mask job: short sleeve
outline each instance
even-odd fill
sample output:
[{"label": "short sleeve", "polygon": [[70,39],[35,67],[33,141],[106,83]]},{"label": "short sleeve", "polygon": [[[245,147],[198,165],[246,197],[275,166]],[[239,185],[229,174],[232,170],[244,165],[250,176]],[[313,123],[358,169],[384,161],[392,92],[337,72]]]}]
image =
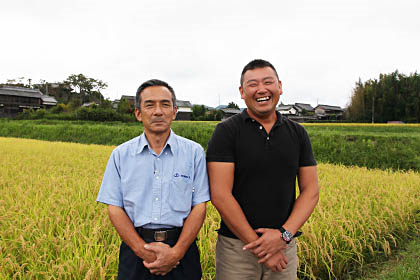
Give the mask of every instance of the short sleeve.
[{"label": "short sleeve", "polygon": [[207,152],[207,162],[235,162],[234,151],[234,139],[231,131],[229,131],[223,123],[219,123],[216,127],[209,141]]},{"label": "short sleeve", "polygon": [[200,146],[195,153],[194,166],[193,188],[194,188],[192,200],[192,204],[193,206],[200,203],[205,202],[210,200],[209,186],[205,155],[203,148]]},{"label": "short sleeve", "polygon": [[102,182],[96,201],[107,204],[123,207],[123,202],[121,188],[121,181],[119,161],[119,157],[118,153],[115,149],[111,155],[108,161]]},{"label": "short sleeve", "polygon": [[313,166],[317,165],[313,152],[311,143],[310,138],[306,131],[303,127],[299,127],[301,128],[301,145],[300,150],[299,165],[300,167],[309,166]]}]

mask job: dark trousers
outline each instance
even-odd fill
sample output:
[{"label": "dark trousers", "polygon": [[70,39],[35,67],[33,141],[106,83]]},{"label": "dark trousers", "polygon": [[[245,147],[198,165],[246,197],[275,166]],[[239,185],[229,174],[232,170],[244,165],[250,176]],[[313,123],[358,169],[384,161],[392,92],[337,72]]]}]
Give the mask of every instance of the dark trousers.
[{"label": "dark trousers", "polygon": [[[194,241],[188,249],[185,255],[180,261],[179,265],[164,276],[159,276],[151,274],[149,270],[143,266],[143,260],[136,255],[134,253],[129,246],[127,246],[123,241],[120,248],[118,276],[118,280],[158,280],[156,279],[164,280],[200,280],[202,275],[199,251],[195,241]],[[165,243],[171,246],[175,245],[177,241],[165,241]],[[144,240],[147,242],[154,242],[149,240]]]}]

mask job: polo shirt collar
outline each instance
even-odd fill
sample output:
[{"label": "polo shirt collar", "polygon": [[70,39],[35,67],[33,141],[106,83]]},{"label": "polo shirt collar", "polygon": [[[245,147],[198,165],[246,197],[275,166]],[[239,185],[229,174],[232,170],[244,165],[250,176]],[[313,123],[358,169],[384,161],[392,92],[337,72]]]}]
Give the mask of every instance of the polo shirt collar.
[{"label": "polo shirt collar", "polygon": [[[174,153],[178,146],[177,140],[176,137],[177,135],[171,129],[170,132],[170,134],[167,141],[164,146],[162,150],[163,152],[167,146],[170,152],[171,150],[171,153]],[[149,144],[144,132],[140,135],[136,151],[136,154],[138,154],[142,153],[145,148],[149,146]]]},{"label": "polo shirt collar", "polygon": [[[241,113],[241,117],[244,122],[248,120],[252,120],[252,119],[249,115],[247,111],[249,109],[245,108]],[[276,126],[282,124],[283,122],[283,118],[284,118],[276,109],[275,113],[276,112],[277,119],[275,123]]]}]

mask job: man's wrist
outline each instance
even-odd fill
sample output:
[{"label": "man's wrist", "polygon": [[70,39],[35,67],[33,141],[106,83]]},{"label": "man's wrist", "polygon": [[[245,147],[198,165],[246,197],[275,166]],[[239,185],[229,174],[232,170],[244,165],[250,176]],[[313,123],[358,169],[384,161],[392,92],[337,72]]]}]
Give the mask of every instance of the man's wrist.
[{"label": "man's wrist", "polygon": [[174,256],[176,259],[178,261],[182,259],[184,257],[186,250],[184,250],[179,246],[175,245],[174,247],[171,247],[172,253],[173,251]]},{"label": "man's wrist", "polygon": [[293,238],[293,233],[292,233],[286,229],[282,226],[283,227],[280,227],[281,236],[284,241],[288,244]]}]

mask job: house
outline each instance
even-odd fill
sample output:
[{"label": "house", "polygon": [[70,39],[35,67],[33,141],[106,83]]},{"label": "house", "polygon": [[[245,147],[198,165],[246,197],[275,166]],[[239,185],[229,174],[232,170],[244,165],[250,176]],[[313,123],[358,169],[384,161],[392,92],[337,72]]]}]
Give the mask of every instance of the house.
[{"label": "house", "polygon": [[230,117],[237,114],[241,113],[241,110],[234,108],[223,108],[219,110],[222,112],[222,121],[225,120]]},{"label": "house", "polygon": [[135,106],[136,98],[136,96],[122,95],[119,102],[123,100],[127,100],[129,104]]},{"label": "house", "polygon": [[297,108],[299,115],[300,116],[309,115],[313,115],[315,114],[314,109],[310,104],[300,103],[295,103],[295,108]]},{"label": "house", "polygon": [[340,106],[322,105],[320,104],[315,107],[315,113],[318,119],[325,120],[329,120],[333,119],[338,120],[343,119],[343,115],[344,111]]},{"label": "house", "polygon": [[193,107],[190,101],[176,100],[176,105],[178,110],[176,118],[176,120],[191,120],[192,118],[192,111],[193,113],[192,107]]},{"label": "house", "polygon": [[18,113],[23,112],[24,109],[31,109],[36,110],[42,108],[46,109],[57,105],[57,101],[54,97],[42,94],[40,90],[36,89],[20,87],[4,86],[0,88],[0,117],[9,117],[16,116]]},{"label": "house", "polygon": [[113,109],[117,109],[120,102],[120,100],[116,99],[113,101],[112,101],[111,105]]},{"label": "house", "polygon": [[296,106],[291,104],[287,105],[282,105],[284,104],[280,105],[275,109],[281,114],[287,116],[298,116],[299,112],[298,108],[294,107]]}]

